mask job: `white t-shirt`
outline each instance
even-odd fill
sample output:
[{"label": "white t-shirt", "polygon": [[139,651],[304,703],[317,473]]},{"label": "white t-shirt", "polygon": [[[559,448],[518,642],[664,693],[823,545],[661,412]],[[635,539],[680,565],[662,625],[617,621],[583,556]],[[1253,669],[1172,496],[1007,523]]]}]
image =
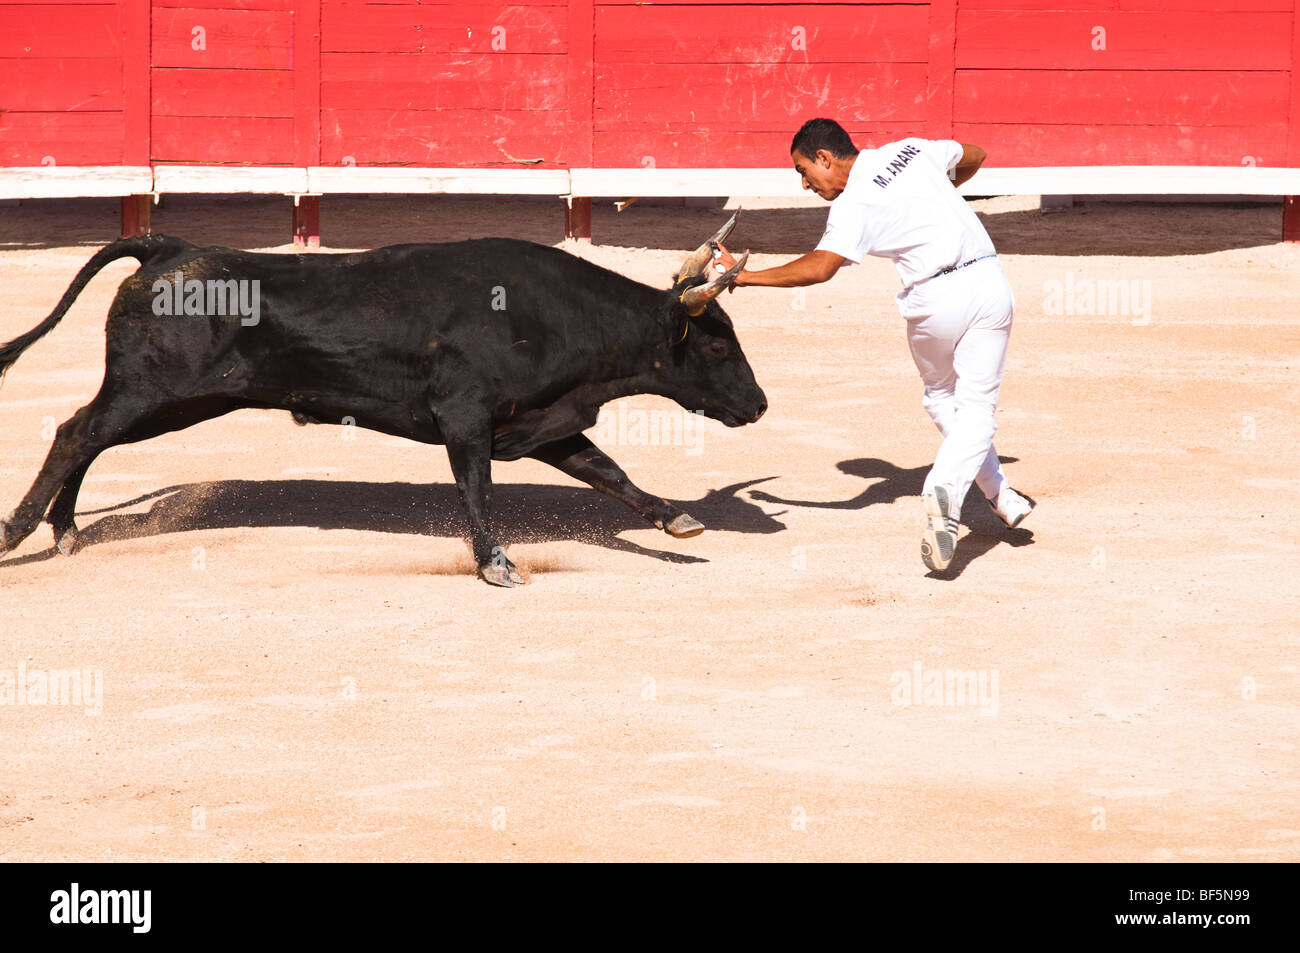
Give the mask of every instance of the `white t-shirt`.
[{"label": "white t-shirt", "polygon": [[908,138],[858,153],[843,192],[831,202],[825,233],[817,246],[858,264],[866,254],[893,259],[905,288],[938,272],[971,259],[994,254],[994,247],[983,225],[947,177],[964,153],[960,143],[950,140],[936,141]]}]

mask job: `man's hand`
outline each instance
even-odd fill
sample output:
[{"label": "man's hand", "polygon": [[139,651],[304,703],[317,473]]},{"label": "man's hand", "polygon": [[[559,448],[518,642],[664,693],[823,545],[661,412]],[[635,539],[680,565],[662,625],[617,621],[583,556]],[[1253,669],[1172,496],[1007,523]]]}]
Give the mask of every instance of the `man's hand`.
[{"label": "man's hand", "polygon": [[[725,272],[736,265],[736,260],[720,242],[717,246],[719,257],[715,257],[708,266],[710,279],[717,276],[716,266],[720,264]],[[747,272],[742,270],[739,274],[735,283],[728,290],[733,293],[736,286],[745,283],[744,278]]]},{"label": "man's hand", "polygon": [[[729,290],[733,292],[736,286],[796,287],[816,284],[829,280],[847,260],[829,251],[819,250],[807,254],[785,265],[754,271],[748,269],[740,271],[735,283]],[[722,264],[726,270],[735,265],[736,259],[719,243],[720,257],[713,259],[709,266],[711,270],[715,264]],[[716,278],[716,271],[710,275]]]}]

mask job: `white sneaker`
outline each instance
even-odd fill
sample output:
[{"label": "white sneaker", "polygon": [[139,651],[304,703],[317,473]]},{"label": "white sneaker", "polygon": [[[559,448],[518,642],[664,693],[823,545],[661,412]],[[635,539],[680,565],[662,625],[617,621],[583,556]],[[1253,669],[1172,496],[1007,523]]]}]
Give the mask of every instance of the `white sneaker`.
[{"label": "white sneaker", "polygon": [[1025,519],[1036,505],[1008,486],[1003,489],[996,502],[991,500],[989,502],[994,511],[1009,528],[1015,528]]},{"label": "white sneaker", "polygon": [[926,523],[921,544],[921,553],[924,564],[932,571],[941,571],[947,568],[953,556],[958,532],[958,521],[949,515],[951,511],[948,488],[938,485],[923,493],[922,497],[926,512]]}]

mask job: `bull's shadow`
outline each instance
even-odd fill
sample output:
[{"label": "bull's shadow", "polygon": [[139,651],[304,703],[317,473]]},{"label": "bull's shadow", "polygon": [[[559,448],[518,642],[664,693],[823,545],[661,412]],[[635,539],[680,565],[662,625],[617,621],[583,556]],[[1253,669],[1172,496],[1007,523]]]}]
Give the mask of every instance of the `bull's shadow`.
[{"label": "bull's shadow", "polygon": [[[457,490],[453,485],[310,480],[226,481],[174,485],[107,508],[79,511],[79,550],[104,543],[206,529],[295,526],[458,538],[467,537],[467,522]],[[493,486],[493,515],[503,544],[572,540],[676,563],[708,562],[702,557],[651,548],[617,537],[624,530],[654,528],[623,504],[588,487],[503,483]],[[739,493],[769,477],[737,483],[711,491],[698,500],[671,501],[704,523],[708,530],[750,533],[778,533],[786,527]],[[0,562],[2,568],[50,559],[58,553],[52,545],[46,551]],[[119,512],[153,499],[146,513]]]},{"label": "bull's shadow", "polygon": [[[903,468],[879,458],[859,458],[839,462],[836,467],[845,474],[874,482],[856,496],[841,501],[819,501],[788,499],[759,490],[753,490],[749,493],[754,499],[787,506],[845,510],[859,510],[875,504],[888,504],[906,497],[919,498],[930,466]],[[961,538],[949,567],[945,571],[927,573],[935,578],[948,579],[956,578],[973,561],[1003,542],[1016,547],[1033,544],[1033,532],[1022,528],[1009,529],[995,515],[976,486],[972,485],[963,505],[961,523],[970,529],[970,533]],[[1004,464],[1017,462],[1018,458],[999,455],[999,461]]]}]

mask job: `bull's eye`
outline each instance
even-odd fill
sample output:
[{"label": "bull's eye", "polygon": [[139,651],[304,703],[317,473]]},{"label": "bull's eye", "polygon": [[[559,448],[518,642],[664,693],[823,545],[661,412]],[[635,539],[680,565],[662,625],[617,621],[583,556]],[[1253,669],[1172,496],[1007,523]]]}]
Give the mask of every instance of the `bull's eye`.
[{"label": "bull's eye", "polygon": [[724,340],[714,340],[708,344],[707,349],[710,356],[719,359],[723,359],[728,356],[730,348],[728,342]]}]

